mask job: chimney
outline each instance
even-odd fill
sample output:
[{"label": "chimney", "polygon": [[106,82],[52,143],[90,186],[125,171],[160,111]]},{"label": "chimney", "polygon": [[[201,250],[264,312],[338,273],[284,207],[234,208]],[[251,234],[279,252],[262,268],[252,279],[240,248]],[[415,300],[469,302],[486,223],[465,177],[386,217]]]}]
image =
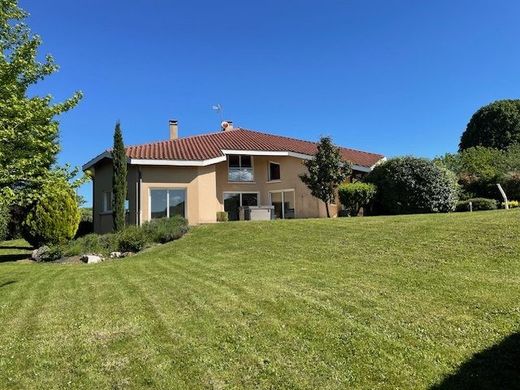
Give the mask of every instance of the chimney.
[{"label": "chimney", "polygon": [[178,121],[176,120],[169,120],[169,126],[170,140],[174,140],[178,138]]},{"label": "chimney", "polygon": [[233,122],[230,120],[226,120],[221,123],[221,127],[222,131],[228,131],[233,130]]}]

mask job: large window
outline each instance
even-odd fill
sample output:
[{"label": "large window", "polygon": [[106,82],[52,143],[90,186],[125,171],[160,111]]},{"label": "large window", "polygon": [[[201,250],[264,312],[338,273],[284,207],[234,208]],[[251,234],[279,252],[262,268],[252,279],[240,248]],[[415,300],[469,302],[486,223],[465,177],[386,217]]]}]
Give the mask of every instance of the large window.
[{"label": "large window", "polygon": [[228,162],[229,165],[228,170],[228,181],[233,182],[253,182],[254,180],[253,165],[252,156],[242,155],[228,155]]},{"label": "large window", "polygon": [[228,214],[228,220],[239,220],[239,208],[242,206],[258,206],[259,202],[259,197],[258,193],[224,193],[224,209]]},{"label": "large window", "polygon": [[269,166],[268,179],[270,181],[280,180],[281,177],[280,172],[280,164],[278,163],[273,162],[269,162]]},{"label": "large window", "polygon": [[175,215],[186,216],[186,189],[152,189],[150,192],[150,215],[152,219],[168,217],[168,218]]}]

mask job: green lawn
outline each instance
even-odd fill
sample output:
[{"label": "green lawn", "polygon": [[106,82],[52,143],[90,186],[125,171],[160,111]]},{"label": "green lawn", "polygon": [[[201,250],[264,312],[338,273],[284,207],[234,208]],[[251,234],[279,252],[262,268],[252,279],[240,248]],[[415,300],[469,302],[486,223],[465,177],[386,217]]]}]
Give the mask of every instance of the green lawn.
[{"label": "green lawn", "polygon": [[23,240],[11,240],[13,241],[0,242],[0,263],[10,261],[14,261],[28,259],[31,255],[32,249],[28,243]]},{"label": "green lawn", "polygon": [[[218,224],[194,228],[185,238],[127,259],[95,265],[30,264],[7,262],[0,263],[0,388],[144,388],[368,388],[461,388],[516,388],[520,387],[520,211],[497,211],[460,214],[354,218]],[[1,259],[14,252],[3,244],[0,250]]]}]

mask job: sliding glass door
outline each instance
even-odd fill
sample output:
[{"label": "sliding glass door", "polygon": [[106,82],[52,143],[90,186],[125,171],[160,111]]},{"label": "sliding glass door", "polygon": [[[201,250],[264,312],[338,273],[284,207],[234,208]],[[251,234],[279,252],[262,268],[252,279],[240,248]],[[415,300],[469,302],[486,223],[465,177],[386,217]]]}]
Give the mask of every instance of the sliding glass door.
[{"label": "sliding glass door", "polygon": [[239,210],[240,206],[259,206],[259,193],[252,193],[228,192],[223,193],[224,205],[224,209],[228,214],[228,220],[233,221],[239,220]]},{"label": "sliding glass door", "polygon": [[240,193],[225,193],[224,196],[224,209],[228,214],[228,220],[232,221],[240,219],[239,218],[240,197]]},{"label": "sliding glass door", "polygon": [[295,218],[295,194],[294,190],[287,190],[283,191],[276,191],[270,192],[271,205],[274,206],[274,213],[276,218],[281,219],[290,219]]}]

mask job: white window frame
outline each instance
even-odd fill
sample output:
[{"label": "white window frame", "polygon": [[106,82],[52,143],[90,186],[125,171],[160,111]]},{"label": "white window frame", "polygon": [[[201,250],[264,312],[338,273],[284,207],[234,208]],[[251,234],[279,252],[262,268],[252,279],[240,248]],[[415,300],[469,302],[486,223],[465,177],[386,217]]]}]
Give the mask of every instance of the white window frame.
[{"label": "white window frame", "polygon": [[[279,162],[273,161],[268,161],[267,172],[268,179],[267,182],[270,183],[274,183],[281,182],[281,165]],[[278,179],[272,179],[271,177],[270,164],[275,164],[279,166],[280,172],[280,178]]]},{"label": "white window frame", "polygon": [[[102,212],[105,213],[111,213],[112,211],[113,203],[112,205],[113,199],[113,192],[111,191],[103,191],[103,203]],[[110,203],[108,200],[108,196],[110,193]]]},{"label": "white window frame", "polygon": [[269,205],[272,205],[272,194],[275,193],[281,193],[282,201],[282,219],[285,219],[285,209],[283,206],[285,198],[284,192],[293,192],[294,194],[294,203],[295,201],[294,207],[294,211],[296,217],[296,194],[295,189],[284,189],[282,190],[275,190],[269,191]]},{"label": "white window frame", "polygon": [[[240,196],[240,203],[239,207],[243,207],[242,198],[242,194],[257,194],[257,203],[256,207],[260,206],[261,202],[260,201],[260,192],[256,191],[224,191],[223,193],[223,203],[221,204],[224,204],[225,197],[224,196],[227,194],[239,194]],[[251,206],[254,207],[256,206]]]},{"label": "white window frame", "polygon": [[[151,194],[152,190],[167,190],[165,191],[183,190],[185,194],[184,217],[186,219],[188,219],[188,209],[187,205],[188,201],[188,194],[187,187],[150,187],[148,193],[148,220],[150,221],[152,220],[151,213],[152,215]],[[166,218],[170,218],[169,192],[166,198]]]},{"label": "white window frame", "polygon": [[[253,180],[251,181],[230,181],[229,178],[229,171],[231,167],[230,166],[230,161],[228,157],[227,159],[228,173],[228,183],[231,184],[254,184],[256,183],[255,176],[254,161],[254,157],[253,155],[249,155],[235,154],[239,159],[239,168],[242,168],[242,156],[246,156],[250,157],[251,161],[251,168],[253,175]],[[235,168],[237,167],[232,167]]]}]

